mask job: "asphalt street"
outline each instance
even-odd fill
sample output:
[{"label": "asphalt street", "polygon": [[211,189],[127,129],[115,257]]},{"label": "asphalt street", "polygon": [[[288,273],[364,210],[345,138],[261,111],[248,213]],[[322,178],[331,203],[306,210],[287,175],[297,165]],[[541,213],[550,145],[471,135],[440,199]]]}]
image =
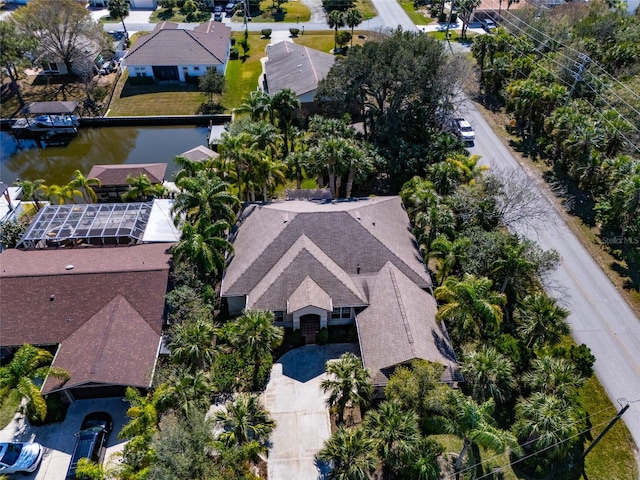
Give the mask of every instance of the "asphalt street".
[{"label": "asphalt street", "polygon": [[[546,211],[546,220],[532,227],[522,225],[516,228],[520,233],[536,241],[545,249],[555,249],[562,257],[562,264],[549,278],[548,291],[572,312],[568,320],[574,338],[578,344],[585,343],[597,358],[594,368],[597,376],[618,410],[629,401],[631,406],[622,417],[629,429],[637,445],[640,445],[640,321],[602,270],[567,226],[549,198],[553,195],[536,175],[521,166],[488,125],[473,104],[467,103],[465,107],[465,116],[475,128],[476,142],[469,152],[481,155],[487,165],[499,172],[514,169],[524,172],[530,181],[530,188],[537,190]],[[606,421],[614,416],[616,412],[612,411],[598,415],[597,421]]]}]

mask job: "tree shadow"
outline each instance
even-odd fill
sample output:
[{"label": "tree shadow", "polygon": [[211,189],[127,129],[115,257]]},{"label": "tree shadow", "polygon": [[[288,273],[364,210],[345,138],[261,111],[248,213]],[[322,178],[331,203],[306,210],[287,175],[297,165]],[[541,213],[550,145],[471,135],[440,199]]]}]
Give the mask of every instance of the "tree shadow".
[{"label": "tree shadow", "polygon": [[162,20],[163,21],[167,21],[171,19],[174,15],[176,13],[172,10],[164,9],[162,11],[158,12],[158,16],[157,14],[158,19]]}]

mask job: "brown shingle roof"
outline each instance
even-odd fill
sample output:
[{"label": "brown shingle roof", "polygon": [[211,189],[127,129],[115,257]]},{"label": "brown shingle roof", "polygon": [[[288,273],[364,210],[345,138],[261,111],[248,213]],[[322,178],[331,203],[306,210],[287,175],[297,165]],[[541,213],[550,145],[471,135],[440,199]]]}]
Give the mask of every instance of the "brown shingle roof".
[{"label": "brown shingle roof", "polygon": [[196,147],[180,154],[180,156],[192,161],[205,161],[213,158],[217,158],[219,155],[218,153],[202,145]]},{"label": "brown shingle roof", "polygon": [[152,184],[160,184],[163,182],[165,173],[167,168],[168,163],[150,163],[148,164],[128,164],[94,165],[89,173],[88,178],[96,178],[100,180],[103,187],[110,186],[127,185],[127,178],[129,175],[138,176],[142,174],[146,174]]},{"label": "brown shingle roof", "polygon": [[193,30],[180,29],[177,25],[169,22],[165,22],[156,26],[152,34],[141,37],[137,40],[124,59],[124,65],[144,65],[165,66],[188,65],[217,65],[225,63],[230,40],[231,28],[218,22],[208,22],[197,27]]},{"label": "brown shingle roof", "polygon": [[287,41],[282,41],[271,46],[268,51],[268,59],[264,66],[269,92],[272,95],[284,89],[290,89],[299,96],[317,89],[319,81],[325,78],[335,61],[335,56]]},{"label": "brown shingle roof", "polygon": [[454,352],[448,339],[435,318],[437,308],[435,300],[430,294],[419,287],[389,261],[380,271],[377,276],[370,279],[370,306],[359,314],[356,319],[363,363],[371,374],[374,385],[379,386],[386,385],[389,375],[397,365],[410,363],[414,359],[423,359],[442,364],[446,367],[442,377],[443,381],[458,379],[457,366]]},{"label": "brown shingle roof", "polygon": [[[73,373],[68,385],[87,381],[85,367],[90,364],[94,370],[93,377],[105,383],[119,384],[126,377],[135,385],[143,385],[154,366],[155,356],[150,354],[153,345],[157,348],[161,332],[170,256],[168,252],[169,244],[147,244],[129,247],[111,248],[67,248],[25,251],[10,249],[0,254],[0,308],[2,319],[0,323],[0,346],[15,346],[27,343],[38,345],[52,345],[62,343],[56,363],[60,362]],[[118,371],[124,363],[132,370],[124,373]],[[66,270],[67,265],[73,265],[72,269]]]}]

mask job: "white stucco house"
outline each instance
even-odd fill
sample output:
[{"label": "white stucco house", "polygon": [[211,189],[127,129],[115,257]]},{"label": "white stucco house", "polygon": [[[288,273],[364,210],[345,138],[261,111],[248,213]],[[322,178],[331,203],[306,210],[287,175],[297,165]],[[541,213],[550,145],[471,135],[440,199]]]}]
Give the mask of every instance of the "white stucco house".
[{"label": "white stucco house", "polygon": [[214,68],[221,74],[225,73],[230,51],[231,28],[219,22],[210,21],[202,24],[193,29],[182,28],[178,23],[166,22],[158,24],[151,34],[139,38],[128,52],[122,61],[123,67],[127,69],[130,77],[151,77],[161,81],[188,81],[188,77],[196,77],[204,75],[209,69]]}]

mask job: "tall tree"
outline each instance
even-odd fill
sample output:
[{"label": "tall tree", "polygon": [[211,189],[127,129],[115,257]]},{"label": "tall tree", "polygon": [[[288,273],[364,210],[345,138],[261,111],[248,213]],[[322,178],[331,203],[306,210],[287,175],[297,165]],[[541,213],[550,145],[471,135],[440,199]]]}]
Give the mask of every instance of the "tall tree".
[{"label": "tall tree", "polygon": [[572,362],[564,358],[557,358],[547,355],[545,355],[532,361],[531,370],[522,375],[522,382],[535,391],[539,391],[546,394],[551,394],[556,396],[562,400],[568,402],[575,400],[579,388],[585,383],[585,379],[580,373]]},{"label": "tall tree", "polygon": [[83,175],[78,169],[73,172],[74,179],[68,184],[73,188],[79,190],[82,194],[82,198],[88,203],[93,203],[97,202],[97,197],[93,187],[97,186],[101,186],[101,181],[96,178],[88,178]]},{"label": "tall tree", "polygon": [[517,330],[529,348],[540,347],[546,344],[558,344],[562,338],[569,333],[569,328],[566,320],[569,315],[569,311],[558,305],[556,300],[550,297],[543,292],[539,292],[528,296],[519,304],[515,311],[514,317],[518,323]]},{"label": "tall tree", "polygon": [[359,10],[354,8],[347,11],[345,18],[345,22],[348,27],[351,28],[351,46],[353,46],[353,40],[354,28],[362,23],[363,18],[362,14]]},{"label": "tall tree", "polygon": [[122,23],[123,28],[125,35],[125,40],[128,46],[129,41],[129,37],[124,20],[129,14],[130,10],[129,2],[126,0],[109,0],[107,7],[111,19],[120,19]]},{"label": "tall tree", "polygon": [[25,344],[16,351],[11,360],[7,365],[0,367],[0,391],[8,392],[12,390],[16,391],[26,403],[28,417],[33,420],[44,421],[47,414],[47,405],[41,393],[40,388],[34,381],[38,380],[42,381],[48,376],[63,380],[67,380],[69,376],[68,372],[60,368],[49,366],[53,359],[53,355],[46,350]]},{"label": "tall tree", "polygon": [[127,176],[127,182],[129,186],[129,190],[122,195],[122,200],[126,202],[147,201],[155,197],[159,197],[165,194],[166,190],[162,184],[153,184],[145,173],[137,176],[131,175]]},{"label": "tall tree", "polygon": [[511,397],[516,386],[515,374],[512,362],[494,348],[484,345],[479,348],[464,353],[460,367],[461,372],[465,379],[466,383],[472,387],[472,396],[479,403],[492,399],[497,403],[504,403]]},{"label": "tall tree", "polygon": [[168,346],[171,353],[170,357],[173,362],[180,364],[191,370],[208,370],[213,363],[218,350],[216,346],[218,330],[213,322],[207,318],[196,318],[174,325],[170,331],[170,338]]},{"label": "tall tree", "polygon": [[230,447],[242,446],[253,441],[264,448],[269,437],[276,425],[275,421],[269,417],[269,413],[262,406],[258,395],[250,393],[238,393],[234,399],[227,401],[222,410],[218,410],[213,417],[214,423],[223,430],[217,438]]},{"label": "tall tree", "polygon": [[290,150],[289,139],[290,128],[293,120],[294,112],[300,108],[300,102],[297,95],[290,89],[283,89],[275,94],[272,98],[271,103],[277,125],[283,137],[283,142],[284,146],[283,153],[283,158],[286,158]]},{"label": "tall tree", "polygon": [[69,184],[61,186],[59,185],[54,184],[50,185],[41,185],[39,191],[43,193],[41,194],[52,203],[56,203],[62,205],[69,202],[74,203],[77,197],[82,197],[82,192]]},{"label": "tall tree", "polygon": [[356,428],[346,428],[340,425],[335,433],[325,442],[317,457],[322,461],[332,463],[332,469],[328,477],[333,480],[369,480],[377,468],[378,461],[374,451],[374,441],[362,427]]},{"label": "tall tree", "polygon": [[335,408],[338,415],[338,424],[344,424],[344,411],[349,406],[353,407],[358,406],[362,408],[367,406],[371,400],[372,390],[372,384],[367,370],[363,367],[360,359],[352,353],[348,352],[341,356],[338,360],[331,360],[327,362],[325,368],[328,378],[322,381],[321,386],[325,393],[330,392],[329,397],[327,401],[330,406]]},{"label": "tall tree", "polygon": [[16,10],[12,17],[16,24],[18,31],[32,35],[40,43],[37,52],[39,59],[64,61],[67,71],[71,73],[74,62],[79,61],[89,55],[96,55],[106,48],[106,39],[102,27],[94,21],[85,6],[73,0],[32,0],[25,6]]},{"label": "tall tree", "polygon": [[11,81],[12,88],[17,96],[21,108],[25,104],[17,82],[18,76],[18,67],[24,64],[26,59],[25,54],[37,47],[37,40],[31,34],[17,31],[15,23],[11,21],[3,20],[0,23],[0,65],[2,65],[2,74],[7,73]]},{"label": "tall tree", "polygon": [[345,20],[344,15],[342,11],[336,9],[331,11],[327,17],[328,27],[335,30],[334,37],[334,53],[337,47],[337,37],[338,29],[345,26]]},{"label": "tall tree", "polygon": [[373,441],[379,458],[382,463],[384,476],[387,478],[403,469],[406,463],[412,462],[416,458],[417,450],[421,443],[421,437],[417,414],[412,410],[405,410],[398,401],[385,401],[377,408],[368,411],[363,421],[364,429]]},{"label": "tall tree", "polygon": [[243,315],[228,325],[227,334],[231,344],[236,348],[245,351],[253,366],[253,375],[252,375],[254,387],[258,388],[260,370],[265,361],[270,364],[272,360],[271,355],[273,349],[280,345],[283,339],[283,329],[273,325],[273,313],[269,311],[247,310]]},{"label": "tall tree", "polygon": [[44,179],[38,179],[33,181],[23,180],[16,180],[13,185],[22,188],[22,199],[25,200],[33,201],[37,211],[40,210],[39,195],[41,192],[41,187],[46,184]]},{"label": "tall tree", "polygon": [[441,301],[437,316],[438,320],[447,322],[458,341],[465,342],[470,340],[491,338],[497,332],[503,317],[502,307],[507,303],[505,296],[492,290],[492,282],[485,278],[478,278],[472,275],[465,274],[462,280],[452,277],[447,278],[444,284],[436,289],[434,293],[437,300]]},{"label": "tall tree", "polygon": [[214,105],[214,95],[220,95],[224,92],[226,85],[225,77],[214,68],[211,68],[203,75],[198,78],[198,83],[200,91],[206,96],[208,96],[208,101],[209,105]]}]

